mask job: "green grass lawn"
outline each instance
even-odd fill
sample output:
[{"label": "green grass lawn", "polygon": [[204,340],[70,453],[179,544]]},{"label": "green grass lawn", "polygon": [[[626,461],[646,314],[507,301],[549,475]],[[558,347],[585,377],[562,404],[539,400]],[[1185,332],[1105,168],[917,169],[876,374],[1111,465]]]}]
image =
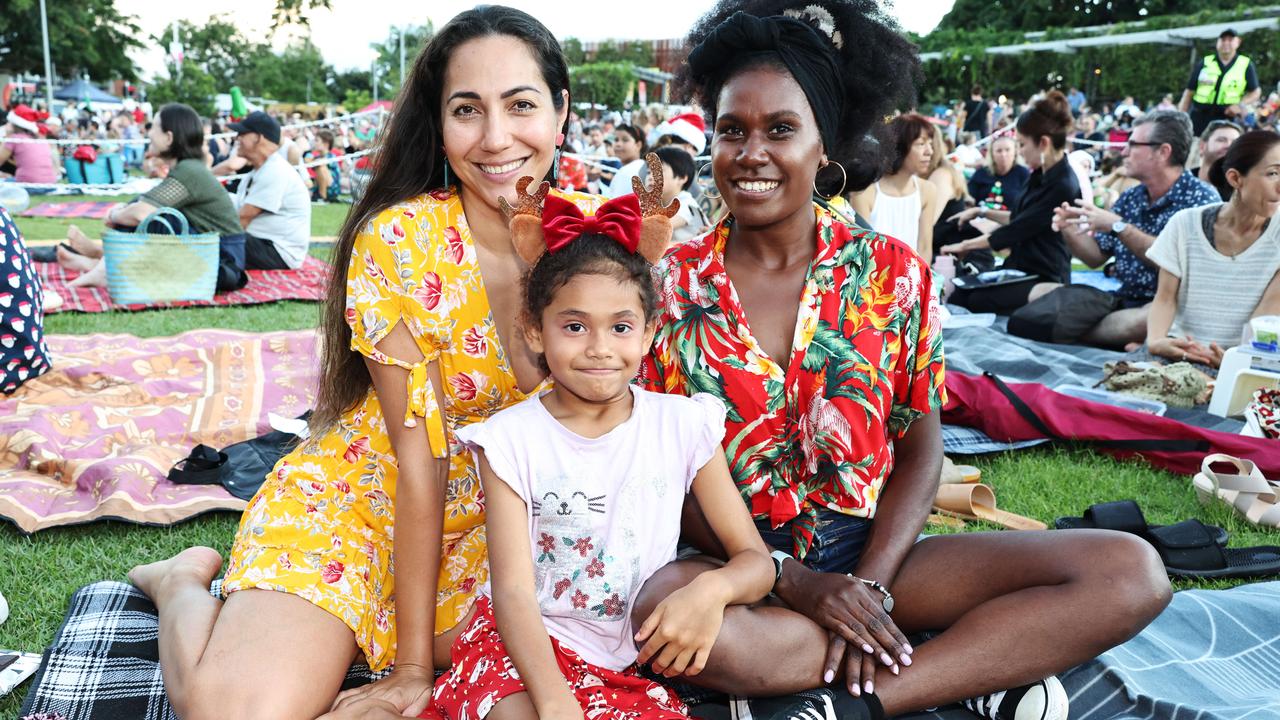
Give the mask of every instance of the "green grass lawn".
[{"label": "green grass lawn", "polygon": [[[219,512],[164,529],[109,522],[52,530],[25,537],[10,525],[0,523],[0,587],[11,605],[11,618],[0,627],[0,648],[40,652],[48,644],[62,620],[70,593],[88,583],[105,579],[124,580],[126,571],[135,564],[166,557],[197,543],[227,552],[239,517]],[[1042,448],[971,459],[983,472],[983,481],[995,487],[1000,507],[1051,523],[1056,516],[1079,513],[1092,503],[1129,498],[1138,499],[1151,523],[1169,523],[1192,517],[1228,528],[1234,546],[1280,544],[1280,532],[1255,529],[1222,506],[1199,506],[1188,479],[1135,462],[1121,462],[1082,447]],[[93,314],[60,313],[46,319],[46,332],[60,334],[115,332],[146,336],[168,336],[193,328],[212,327],[257,331],[314,328],[319,314],[316,304],[291,302],[246,307],[181,309]],[[347,206],[316,206],[315,236],[334,236]],[[59,237],[68,221],[18,219],[19,228],[37,238]],[[16,717],[27,685],[0,700],[0,717]],[[1175,587],[1229,588],[1231,582],[1197,583],[1178,582]],[[965,531],[989,530],[994,528],[973,522]],[[315,246],[311,253],[327,258],[328,247]]]}]

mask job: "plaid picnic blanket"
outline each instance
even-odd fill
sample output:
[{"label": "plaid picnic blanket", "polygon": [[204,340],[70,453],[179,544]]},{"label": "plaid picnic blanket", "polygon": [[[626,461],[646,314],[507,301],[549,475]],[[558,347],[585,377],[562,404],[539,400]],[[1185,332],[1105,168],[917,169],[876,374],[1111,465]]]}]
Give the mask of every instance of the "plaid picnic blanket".
[{"label": "plaid picnic blanket", "polygon": [[250,305],[286,300],[319,301],[323,299],[331,269],[327,263],[309,255],[302,266],[295,270],[248,270],[249,282],[243,289],[215,295],[212,301],[189,301],[142,305],[119,305],[112,302],[106,288],[72,288],[67,283],[79,275],[66,270],[56,263],[36,263],[45,291],[54,290],[63,298],[65,304],[49,312],[77,311],[89,313],[113,310],[137,310],[172,307]]},{"label": "plaid picnic blanket", "polygon": [[121,203],[113,201],[75,201],[71,202],[47,202],[29,208],[21,213],[21,217],[58,218],[86,218],[101,219],[106,217],[112,208]]},{"label": "plaid picnic blanket", "polygon": [[[1176,594],[1170,607],[1134,639],[1060,676],[1070,698],[1072,720],[1280,720],[1280,686],[1275,681],[1275,668],[1280,661],[1280,638],[1274,630],[1274,619],[1280,612],[1280,582],[1240,586],[1228,591],[1185,591]],[[67,617],[48,650],[20,711],[24,717],[38,713],[60,713],[68,720],[177,720],[166,699],[158,663],[158,621],[153,603],[132,586],[111,580],[85,586],[73,595]],[[915,720],[974,720],[969,712],[955,707],[907,716]],[[344,686],[356,686],[375,679],[366,666],[352,666]]]}]

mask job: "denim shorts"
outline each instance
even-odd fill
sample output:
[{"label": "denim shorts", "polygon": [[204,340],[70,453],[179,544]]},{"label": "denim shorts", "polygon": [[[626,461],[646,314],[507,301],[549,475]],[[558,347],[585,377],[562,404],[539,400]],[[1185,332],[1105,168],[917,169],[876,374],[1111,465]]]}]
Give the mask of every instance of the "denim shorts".
[{"label": "denim shorts", "polygon": [[[859,560],[873,521],[866,518],[851,516],[824,508],[818,510],[817,521],[811,546],[803,561],[804,565],[817,572],[846,573],[853,572]],[[776,529],[770,528],[767,520],[757,520],[756,525],[764,541],[773,548],[793,555],[794,551],[790,521]]]}]

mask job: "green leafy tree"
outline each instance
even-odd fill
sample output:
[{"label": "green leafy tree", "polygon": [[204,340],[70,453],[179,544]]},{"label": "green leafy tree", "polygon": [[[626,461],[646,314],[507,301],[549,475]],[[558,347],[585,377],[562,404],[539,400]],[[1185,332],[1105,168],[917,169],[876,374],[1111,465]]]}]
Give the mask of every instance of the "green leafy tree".
[{"label": "green leafy tree", "polygon": [[[379,66],[378,76],[380,97],[390,99],[397,93],[402,83],[400,75],[400,29],[394,28],[383,41],[373,43],[369,45],[377,54],[376,62]],[[415,26],[404,26],[405,72],[409,72],[417,55],[434,33],[433,25],[429,19],[425,25]]]},{"label": "green leafy tree", "polygon": [[246,94],[266,97],[283,102],[306,102],[309,96],[312,101],[321,101],[330,98],[326,80],[333,74],[331,68],[325,64],[319,49],[307,38],[292,43],[281,53],[277,54],[265,45],[253,45],[252,53],[237,74],[237,82]]},{"label": "green leafy tree", "polygon": [[341,101],[341,105],[349,112],[355,112],[369,105],[372,101],[372,96],[370,90],[364,90],[348,89]]},{"label": "green leafy tree", "polygon": [[940,22],[939,28],[969,30],[980,28],[1029,31],[1047,28],[1080,27],[1144,20],[1159,16],[1175,14],[1189,14],[1204,10],[1234,9],[1242,4],[1237,0],[1042,0],[1036,3],[1023,0],[957,0],[951,10]]},{"label": "green leafy tree", "polygon": [[619,62],[596,62],[570,68],[571,95],[575,102],[589,102],[602,104],[609,107],[622,107],[630,97],[634,86],[634,67],[631,63]]},{"label": "green leafy tree", "polygon": [[583,65],[586,61],[585,53],[582,42],[578,39],[574,37],[567,37],[561,44],[563,53],[569,66]]},{"label": "green leafy tree", "polygon": [[[184,67],[189,62],[196,65],[212,78],[215,85],[222,93],[242,81],[239,75],[246,59],[257,50],[257,44],[245,39],[226,15],[212,16],[204,25],[197,26],[186,21],[179,21],[178,38],[183,47]],[[165,48],[172,39],[172,28],[152,37],[152,42]]]},{"label": "green leafy tree", "polygon": [[[364,70],[352,69],[333,73],[328,79],[327,85],[330,98],[333,102],[340,103],[349,109],[357,109],[370,103],[372,90],[370,73]],[[363,103],[352,107],[351,102],[352,97],[362,98],[369,97]]]},{"label": "green leafy tree", "polygon": [[[72,76],[84,73],[96,79],[121,78],[135,81],[137,77],[134,65],[127,55],[128,50],[143,47],[139,39],[142,34],[133,17],[121,14],[115,7],[113,0],[76,0],[72,2],[47,2],[50,53],[59,75]],[[0,69],[18,72],[44,73],[43,46],[39,0],[5,0],[0,16],[0,46],[9,49],[8,53],[0,56]]]},{"label": "green leafy tree", "polygon": [[215,112],[214,96],[218,91],[217,81],[193,60],[184,57],[181,74],[177,72],[176,65],[169,64],[169,78],[155,82],[148,93],[148,99],[157,107],[166,103],[179,102],[189,105],[201,116],[212,116]]}]

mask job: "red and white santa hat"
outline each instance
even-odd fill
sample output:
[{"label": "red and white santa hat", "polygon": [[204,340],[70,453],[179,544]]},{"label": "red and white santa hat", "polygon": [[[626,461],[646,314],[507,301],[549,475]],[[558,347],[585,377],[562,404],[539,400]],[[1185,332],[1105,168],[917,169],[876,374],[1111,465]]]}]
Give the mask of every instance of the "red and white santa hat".
[{"label": "red and white santa hat", "polygon": [[19,104],[10,111],[7,116],[7,121],[11,124],[34,135],[44,134],[40,123],[48,117],[47,113],[37,111],[24,104]]},{"label": "red and white santa hat", "polygon": [[658,137],[669,135],[674,135],[695,148],[695,153],[700,155],[706,148],[705,122],[702,116],[696,113],[683,113],[675,116],[661,124],[657,129]]}]

